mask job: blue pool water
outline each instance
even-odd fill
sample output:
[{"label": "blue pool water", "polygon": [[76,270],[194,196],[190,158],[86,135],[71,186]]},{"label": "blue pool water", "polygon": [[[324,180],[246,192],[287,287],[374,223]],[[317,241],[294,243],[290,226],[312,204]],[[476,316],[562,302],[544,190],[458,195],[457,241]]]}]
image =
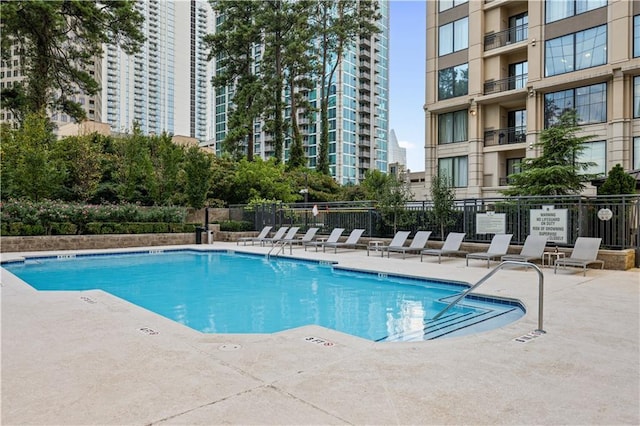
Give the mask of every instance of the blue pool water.
[{"label": "blue pool water", "polygon": [[166,252],[92,256],[80,256],[68,259],[42,258],[3,264],[5,268],[38,290],[81,290],[99,289],[204,333],[271,333],[311,324],[315,324],[374,341],[394,341],[425,340],[443,336],[458,335],[501,326],[522,317],[524,310],[519,303],[465,298],[464,303],[453,308],[435,322],[429,319],[446,306],[447,298],[460,293],[466,285],[346,270],[319,263],[213,251],[205,252],[184,250]]}]

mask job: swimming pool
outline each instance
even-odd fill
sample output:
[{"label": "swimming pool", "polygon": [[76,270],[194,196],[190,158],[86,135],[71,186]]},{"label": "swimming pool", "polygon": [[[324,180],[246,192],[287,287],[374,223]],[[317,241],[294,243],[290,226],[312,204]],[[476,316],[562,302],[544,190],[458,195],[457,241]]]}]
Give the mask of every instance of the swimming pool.
[{"label": "swimming pool", "polygon": [[315,324],[374,341],[416,341],[471,333],[502,326],[524,316],[524,308],[518,301],[469,296],[436,321],[429,320],[446,305],[449,299],[468,287],[462,283],[438,281],[343,269],[331,264],[211,250],[155,250],[137,253],[28,258],[24,261],[3,263],[3,267],[39,291],[65,290],[78,291],[99,289],[204,333],[272,333],[311,324]]}]

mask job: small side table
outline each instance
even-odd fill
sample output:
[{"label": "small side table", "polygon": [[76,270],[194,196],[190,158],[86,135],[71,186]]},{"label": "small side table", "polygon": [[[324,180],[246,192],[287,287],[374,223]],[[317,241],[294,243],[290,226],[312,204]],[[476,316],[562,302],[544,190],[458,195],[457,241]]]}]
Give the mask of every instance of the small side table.
[{"label": "small side table", "polygon": [[565,253],[563,252],[544,252],[542,258],[542,267],[546,267],[544,266],[550,267],[554,266],[555,262],[555,260],[560,259],[565,257]]},{"label": "small side table", "polygon": [[383,241],[376,240],[372,240],[368,242],[367,249],[367,255],[369,256],[370,249],[371,250],[375,250],[376,252],[379,251],[379,248],[382,243],[383,245]]}]

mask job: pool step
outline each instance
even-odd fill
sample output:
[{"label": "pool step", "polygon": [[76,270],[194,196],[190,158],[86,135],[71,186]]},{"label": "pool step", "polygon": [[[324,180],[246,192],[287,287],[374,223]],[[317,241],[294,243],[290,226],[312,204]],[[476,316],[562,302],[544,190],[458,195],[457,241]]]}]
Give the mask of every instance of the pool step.
[{"label": "pool step", "polygon": [[[481,323],[485,323],[509,313],[516,311],[516,308],[501,310],[494,310],[463,315],[452,315],[453,318],[446,317],[446,318],[441,317],[436,321],[428,321],[425,325],[423,337],[424,340],[433,340],[453,333],[457,333],[469,327],[474,327]],[[444,324],[440,321],[443,319],[447,320]]]},{"label": "pool step", "polygon": [[458,333],[467,328],[477,326],[482,323],[488,322],[501,316],[517,310],[515,307],[503,310],[488,310],[469,312],[451,312],[441,317],[437,320],[430,320],[425,322],[423,330],[410,333],[401,333],[389,336],[379,341],[414,341],[431,340],[443,337],[454,333]]}]

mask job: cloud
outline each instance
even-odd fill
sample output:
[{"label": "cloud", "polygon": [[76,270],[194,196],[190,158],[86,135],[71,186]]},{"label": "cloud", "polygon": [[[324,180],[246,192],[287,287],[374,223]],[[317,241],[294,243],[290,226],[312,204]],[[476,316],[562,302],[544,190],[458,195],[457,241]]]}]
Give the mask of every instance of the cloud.
[{"label": "cloud", "polygon": [[403,148],[410,149],[416,148],[417,146],[417,145],[409,141],[398,141],[398,145]]}]

